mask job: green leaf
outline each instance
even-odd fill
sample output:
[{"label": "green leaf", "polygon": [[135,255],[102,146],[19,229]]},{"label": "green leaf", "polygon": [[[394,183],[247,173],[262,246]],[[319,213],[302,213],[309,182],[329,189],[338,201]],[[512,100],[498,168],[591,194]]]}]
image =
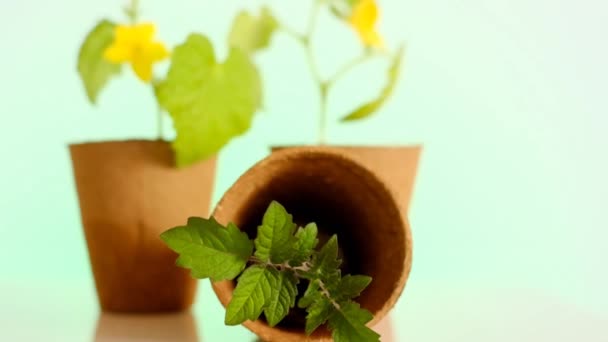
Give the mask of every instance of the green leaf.
[{"label": "green leaf", "polygon": [[350,16],[352,12],[353,8],[360,0],[329,0],[330,9],[333,14],[340,19],[344,19]]},{"label": "green leaf", "polygon": [[298,302],[298,308],[307,308],[316,301],[321,299],[322,295],[323,296],[320,290],[319,279],[314,279],[310,281],[306,291],[305,292]]},{"label": "green leaf", "polygon": [[216,62],[213,48],[208,38],[198,34],[191,34],[186,41],[173,50],[171,65],[166,80],[156,85],[156,95],[159,103],[172,116],[177,136],[172,146],[176,152],[177,166],[182,167],[207,158],[215,154],[233,138],[246,132],[250,127],[253,116],[261,103],[261,83],[259,73],[249,57],[239,49],[232,48],[225,62],[221,63]]},{"label": "green leaf", "polygon": [[317,235],[318,231],[317,227],[315,223],[311,223],[302,228],[298,229],[295,235],[296,240],[294,246],[294,252],[290,262],[291,266],[298,266],[309,259],[313,253],[314,249],[318,243]]},{"label": "green leaf", "polygon": [[108,20],[102,20],[89,32],[82,45],[79,52],[77,68],[88,98],[92,104],[96,104],[99,93],[112,76],[120,73],[122,67],[118,64],[114,64],[107,61],[103,58],[104,51],[113,41],[115,24]]},{"label": "green leaf", "polygon": [[[298,302],[298,306],[307,309],[306,325],[305,329],[307,334],[310,334],[326,321],[335,308],[331,301],[326,296],[323,291],[327,291],[334,297],[334,289],[340,284],[340,271],[339,267],[342,261],[338,259],[338,249],[337,236],[333,235],[319,251],[313,254],[310,271],[303,275],[310,279],[308,288],[302,297]],[[323,288],[320,284],[323,283]]]},{"label": "green leaf", "polygon": [[342,261],[338,259],[338,247],[337,236],[333,235],[326,243],[319,252],[314,254],[312,260],[312,266],[307,276],[311,276],[319,279],[324,283],[326,287],[332,287],[340,281],[340,271],[339,267]]},{"label": "green leaf", "polygon": [[239,48],[246,53],[250,54],[255,52],[268,46],[273,34],[278,27],[278,23],[268,7],[263,7],[260,16],[257,18],[245,11],[240,12],[235,18],[229,37],[229,46]]},{"label": "green leaf", "polygon": [[262,225],[259,226],[257,236],[254,241],[256,250],[254,256],[264,262],[270,262],[280,264],[287,261],[293,254],[295,239],[293,235],[296,227],[291,216],[282,205],[273,200],[267,209],[263,217]]},{"label": "green leaf", "polygon": [[382,106],[390,97],[394,91],[400,74],[404,52],[404,46],[401,46],[394,56],[388,71],[388,82],[380,94],[376,99],[361,106],[342,118],[342,121],[352,121],[366,118],[378,111]]},{"label": "green leaf", "polygon": [[237,325],[242,323],[247,320],[257,320],[264,308],[271,299],[276,287],[276,277],[272,274],[272,270],[263,266],[256,265],[248,268],[239,278],[231,300],[226,308],[225,324],[230,325]]},{"label": "green leaf", "polygon": [[290,309],[294,307],[297,293],[297,280],[293,275],[288,272],[280,272],[274,269],[271,269],[271,275],[275,277],[274,284],[271,295],[264,309],[265,316],[270,326],[274,326],[280,322],[289,312]]},{"label": "green leaf", "polygon": [[245,233],[240,231],[235,225],[230,224],[225,228],[212,218],[208,220],[200,218],[190,218],[186,226],[173,228],[161,234],[161,239],[173,250],[179,254],[177,264],[182,267],[190,269],[194,278],[209,278],[213,281],[233,279],[241,273],[245,267],[248,260],[252,253],[253,245]]},{"label": "green leaf", "polygon": [[346,299],[350,299],[358,297],[361,293],[371,282],[372,278],[367,276],[361,275],[345,275],[340,281],[340,283],[335,291],[339,300]]},{"label": "green leaf", "polygon": [[363,342],[372,341],[379,341],[379,335],[365,325],[367,323],[373,319],[373,315],[367,310],[360,308],[359,304],[352,301],[348,301],[340,305],[340,310],[335,310],[333,314],[329,317],[329,327],[332,331],[332,336],[335,342],[340,342],[359,341]]},{"label": "green leaf", "polygon": [[[229,325],[237,325],[249,320],[257,320],[263,312],[269,325],[274,327],[285,318],[296,303],[299,278],[309,279],[308,287],[298,302],[298,307],[306,309],[305,333],[309,335],[328,321],[334,341],[377,341],[380,336],[365,326],[374,316],[350,299],[359,296],[373,279],[362,275],[351,275],[341,276],[337,235],[332,236],[318,252],[314,250],[318,242],[316,224],[312,223],[296,230],[292,217],[280,203],[272,201],[264,215],[254,243],[233,224],[223,227],[212,216],[209,220],[196,217],[189,218],[186,226],[171,229],[160,236],[170,248],[179,253],[178,264],[191,269],[194,277],[209,277],[213,280],[233,279],[246,269],[239,277],[231,299],[226,308],[225,323]],[[256,259],[250,259],[254,246]],[[253,265],[245,269],[250,260]]]},{"label": "green leaf", "polygon": [[326,322],[330,317],[336,309],[332,304],[327,298],[322,296],[319,300],[316,301],[309,306],[307,310],[305,329],[306,334],[309,335],[313,333],[318,327]]}]

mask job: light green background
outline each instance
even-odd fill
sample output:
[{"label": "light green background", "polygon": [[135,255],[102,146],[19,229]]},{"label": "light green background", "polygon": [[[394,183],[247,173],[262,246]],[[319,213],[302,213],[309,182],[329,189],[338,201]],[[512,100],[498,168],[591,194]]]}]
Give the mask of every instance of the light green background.
[{"label": "light green background", "polygon": [[[330,143],[350,144],[425,144],[411,214],[415,246],[414,266],[408,286],[392,314],[399,341],[475,341],[608,340],[608,218],[608,155],[608,101],[607,2],[598,0],[493,0],[415,1],[383,0],[381,30],[390,46],[406,40],[407,56],[402,80],[391,102],[374,119],[347,125],[333,123],[345,112],[376,93],[383,82],[385,63],[370,63],[339,84],[331,101]],[[128,72],[108,86],[95,109],[88,104],[74,67],[81,38],[99,18],[109,17],[120,21],[122,1],[0,1],[0,239],[0,340],[91,340],[98,317],[93,285],[82,233],[67,144],[79,141],[155,137],[155,105],[150,93]],[[245,169],[267,154],[268,145],[314,143],[318,102],[299,46],[282,34],[274,40],[272,49],[257,56],[265,81],[265,110],[257,115],[252,130],[221,151],[215,201]],[[157,0],[143,2],[145,18],[157,22],[161,39],[174,46],[193,30],[209,33],[223,57],[230,20],[239,8],[258,8],[262,1]],[[326,75],[358,51],[358,41],[349,29],[324,14],[315,44]],[[224,328],[218,302],[204,283],[195,310],[200,337],[232,341],[248,335],[242,328]],[[273,1],[268,1],[279,16],[296,28],[304,28],[309,1]]]}]

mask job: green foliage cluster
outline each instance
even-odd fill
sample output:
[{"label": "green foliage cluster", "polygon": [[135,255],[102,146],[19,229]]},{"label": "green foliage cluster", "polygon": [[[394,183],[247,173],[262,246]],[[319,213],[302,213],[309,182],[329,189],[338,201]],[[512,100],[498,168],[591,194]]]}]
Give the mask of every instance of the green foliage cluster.
[{"label": "green foliage cluster", "polygon": [[[223,227],[215,219],[189,218],[187,225],[170,229],[161,235],[162,240],[179,255],[177,262],[179,266],[190,269],[194,278],[209,278],[213,281],[231,280],[239,277],[231,300],[226,308],[225,323],[229,325],[237,325],[249,320],[257,320],[263,313],[269,325],[274,326],[281,322],[295,305],[307,311],[305,330],[309,335],[326,322],[335,341],[379,341],[379,335],[365,325],[374,317],[354,301],[371,282],[371,277],[360,275],[342,275],[340,269],[341,261],[338,257],[338,236],[333,236],[318,250],[317,225],[313,223],[298,228],[292,217],[280,203],[272,202],[266,211],[253,241],[233,224]],[[298,284],[303,281],[308,283],[305,292],[298,297]]]},{"label": "green foliage cluster", "polygon": [[[341,121],[352,121],[366,118],[375,113],[384,105],[395,89],[402,65],[403,46],[391,52],[383,48],[364,46],[360,55],[349,61],[333,75],[323,77],[318,70],[312,43],[320,10],[327,9],[341,21],[347,23],[348,17],[363,0],[312,0],[313,4],[308,25],[302,33],[292,29],[279,20],[268,7],[262,7],[258,16],[243,10],[235,17],[227,39],[229,50],[225,61],[217,61],[212,44],[207,37],[198,33],[191,33],[185,41],[173,48],[168,74],[164,77],[155,76],[152,85],[159,109],[157,121],[159,139],[163,139],[162,124],[164,111],[172,118],[176,136],[172,146],[176,153],[176,165],[182,167],[208,158],[219,152],[231,139],[244,133],[250,128],[254,115],[262,105],[262,84],[260,74],[253,60],[255,53],[270,46],[273,37],[279,32],[285,33],[301,44],[320,95],[319,132],[319,142],[324,144],[326,137],[327,115],[327,105],[330,92],[338,81],[355,67],[374,57],[380,56],[389,58],[391,62],[387,74],[387,83],[376,97],[343,115]],[[80,48],[77,68],[89,100],[93,104],[97,104],[101,92],[109,81],[121,73],[121,66],[104,60],[104,51],[112,44],[118,23],[103,18],[89,33]],[[125,13],[131,25],[135,25],[139,17],[139,1],[131,0],[131,4],[125,8]]]},{"label": "green foliage cluster", "polygon": [[[191,33],[184,42],[174,47],[168,72],[164,78],[156,76],[151,83],[159,108],[158,119],[159,139],[163,139],[162,126],[162,116],[165,111],[171,116],[176,134],[172,146],[176,153],[176,163],[178,167],[184,167],[213,156],[233,138],[246,132],[250,127],[254,115],[262,104],[262,87],[260,74],[253,60],[252,54],[268,45],[272,33],[276,28],[276,23],[268,11],[263,11],[261,16],[257,18],[241,13],[235,19],[228,39],[229,45],[228,57],[223,61],[218,61],[209,38],[202,34]],[[111,80],[121,73],[121,65],[112,63],[104,59],[104,52],[113,42],[116,28],[119,24],[104,18],[89,32],[80,48],[77,69],[89,100],[93,104],[97,103],[101,92]],[[124,11],[133,24],[137,19],[137,0]]]}]

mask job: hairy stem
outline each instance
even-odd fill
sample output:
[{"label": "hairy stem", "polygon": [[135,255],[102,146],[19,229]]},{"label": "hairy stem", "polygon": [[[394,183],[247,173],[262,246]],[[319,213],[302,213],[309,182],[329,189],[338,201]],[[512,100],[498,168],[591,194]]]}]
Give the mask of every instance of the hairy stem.
[{"label": "hairy stem", "polygon": [[301,265],[297,266],[292,266],[287,262],[279,264],[273,263],[269,261],[263,261],[253,256],[249,258],[250,262],[255,264],[273,268],[280,271],[288,270],[293,272],[294,276],[300,279],[305,279],[311,282],[317,282],[322,293],[331,303],[337,310],[340,310],[340,306],[332,296],[322,280],[318,278],[312,279],[303,276],[300,272],[307,272],[311,269],[312,265],[309,261],[304,261]]},{"label": "hairy stem", "polygon": [[289,270],[294,271],[296,274],[298,271],[303,272],[310,270],[311,264],[307,261],[303,262],[300,266],[292,266],[287,262],[279,264],[273,263],[269,261],[265,261],[261,260],[254,256],[249,257],[249,262],[260,265],[272,267],[279,270]]},{"label": "hairy stem", "polygon": [[322,292],[324,296],[326,296],[333,306],[338,310],[340,310],[340,305],[332,298],[330,293],[325,286],[325,285],[320,279],[316,279]]}]

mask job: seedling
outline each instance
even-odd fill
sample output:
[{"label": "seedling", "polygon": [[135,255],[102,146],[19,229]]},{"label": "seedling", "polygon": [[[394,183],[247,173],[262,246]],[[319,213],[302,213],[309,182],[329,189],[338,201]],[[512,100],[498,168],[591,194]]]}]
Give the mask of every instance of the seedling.
[{"label": "seedling", "polygon": [[[363,275],[342,275],[340,269],[341,261],[338,257],[338,238],[334,234],[320,249],[316,248],[319,242],[317,226],[314,222],[298,228],[292,217],[280,203],[273,201],[266,210],[254,240],[250,240],[247,234],[231,223],[224,227],[212,217],[208,219],[193,217],[188,220],[187,225],[170,229],[161,235],[162,240],[173,250],[179,254],[177,265],[191,270],[192,277],[202,279],[208,278],[213,282],[238,279],[232,298],[226,308],[225,325],[237,325],[249,320],[257,320],[263,313],[269,326],[275,326],[282,321],[295,306],[307,310],[305,332],[309,335],[326,322],[335,342],[350,341],[378,341],[380,336],[365,325],[373,319],[373,315],[353,300],[370,284],[373,278]],[[304,294],[298,293],[298,285],[301,281],[308,284]]]}]

